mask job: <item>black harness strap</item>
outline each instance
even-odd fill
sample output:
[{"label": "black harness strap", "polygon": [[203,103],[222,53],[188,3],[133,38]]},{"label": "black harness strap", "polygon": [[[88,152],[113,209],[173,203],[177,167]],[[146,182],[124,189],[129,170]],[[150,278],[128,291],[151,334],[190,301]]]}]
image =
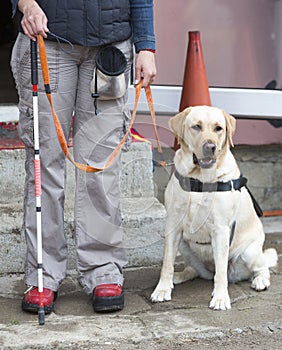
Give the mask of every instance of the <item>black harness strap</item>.
[{"label": "black harness strap", "polygon": [[247,187],[246,188],[250,195],[256,212],[259,217],[263,217],[263,213],[259,205],[252,194],[249,189],[246,185],[248,180],[241,175],[238,179],[227,181],[229,182],[224,182],[204,183],[194,178],[186,177],[182,176],[176,169],[173,175],[177,178],[182,189],[187,192],[219,192],[239,190],[243,187]]},{"label": "black harness strap", "polygon": [[174,173],[178,180],[181,187],[184,191],[191,192],[219,192],[226,191],[239,190],[247,184],[247,180],[245,177],[241,176],[237,179],[226,182],[203,183],[203,182],[194,178],[186,177],[182,176],[176,169]]},{"label": "black harness strap", "polygon": [[236,221],[234,221],[231,226],[230,233],[229,246],[231,246],[234,236],[236,225]]}]

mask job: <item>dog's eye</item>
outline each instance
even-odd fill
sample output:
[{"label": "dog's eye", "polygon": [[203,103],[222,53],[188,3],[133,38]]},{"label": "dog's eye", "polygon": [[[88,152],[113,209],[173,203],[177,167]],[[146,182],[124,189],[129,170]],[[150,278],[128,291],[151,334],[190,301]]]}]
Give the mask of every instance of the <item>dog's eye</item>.
[{"label": "dog's eye", "polygon": [[215,129],[216,132],[219,132],[223,130],[224,129],[220,126],[216,126]]},{"label": "dog's eye", "polygon": [[202,126],[198,124],[194,125],[193,124],[192,129],[193,129],[197,131],[199,131],[203,128],[200,127]]}]

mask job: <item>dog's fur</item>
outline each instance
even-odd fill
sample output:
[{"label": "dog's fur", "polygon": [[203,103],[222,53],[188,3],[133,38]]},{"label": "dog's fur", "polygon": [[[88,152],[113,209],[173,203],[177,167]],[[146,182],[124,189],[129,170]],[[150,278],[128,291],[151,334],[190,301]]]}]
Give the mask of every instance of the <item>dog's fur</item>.
[{"label": "dog's fur", "polygon": [[[253,203],[246,188],[223,192],[186,192],[181,188],[177,178],[173,174],[165,192],[165,202],[167,213],[165,240],[164,257],[160,280],[151,297],[152,302],[159,302],[171,300],[172,285],[199,277],[210,279],[214,279],[214,288],[209,307],[218,310],[225,310],[231,308],[230,298],[228,292],[228,282],[235,282],[252,278],[251,287],[260,292],[270,286],[270,267],[274,267],[277,263],[277,254],[275,249],[262,250],[265,237],[262,224],[254,209]],[[175,155],[175,167],[182,176],[195,178],[204,183],[225,182],[236,179],[240,177],[240,171],[230,150],[236,123],[234,118],[218,108],[205,106],[189,107],[169,120],[169,127],[178,139],[180,146]],[[179,248],[186,262],[186,266],[182,272],[174,272],[174,262]],[[232,241],[231,232],[235,222],[235,229]]]}]

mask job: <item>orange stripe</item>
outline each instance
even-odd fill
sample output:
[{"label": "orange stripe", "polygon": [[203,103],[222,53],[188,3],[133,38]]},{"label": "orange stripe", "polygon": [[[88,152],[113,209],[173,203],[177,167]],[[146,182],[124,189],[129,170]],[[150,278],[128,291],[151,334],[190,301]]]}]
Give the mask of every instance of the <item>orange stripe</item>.
[{"label": "orange stripe", "polygon": [[42,193],[41,192],[41,181],[40,164],[40,160],[38,159],[34,159],[34,172],[35,190],[35,195],[36,197],[40,197]]}]

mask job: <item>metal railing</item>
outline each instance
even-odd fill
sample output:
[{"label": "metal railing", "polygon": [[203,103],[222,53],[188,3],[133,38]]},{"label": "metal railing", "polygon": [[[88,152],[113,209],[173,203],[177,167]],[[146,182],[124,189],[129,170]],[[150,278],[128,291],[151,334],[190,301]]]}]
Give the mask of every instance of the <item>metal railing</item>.
[{"label": "metal railing", "polygon": [[[212,105],[223,109],[237,118],[244,119],[256,119],[269,120],[277,119],[282,120],[282,90],[255,89],[235,88],[219,88],[211,87],[209,89]],[[178,113],[182,88],[181,86],[174,86],[152,85],[152,91],[154,102],[155,112],[159,115],[172,115]],[[145,114],[149,113],[146,101],[145,94],[141,94],[138,110],[138,114]],[[134,100],[134,86],[129,86],[129,105],[133,104]]]},{"label": "metal railing", "polygon": [[[212,105],[223,109],[237,118],[242,119],[282,120],[282,90],[233,88],[221,88],[211,87],[209,89]],[[173,115],[178,113],[181,95],[182,86],[177,86],[151,85],[154,102],[155,112],[159,115]],[[0,122],[17,122],[19,113],[16,105],[0,105]],[[145,114],[149,113],[145,95],[142,92],[138,109],[138,114]],[[132,107],[134,103],[135,93],[133,85],[130,85],[129,90],[128,106]]]}]

